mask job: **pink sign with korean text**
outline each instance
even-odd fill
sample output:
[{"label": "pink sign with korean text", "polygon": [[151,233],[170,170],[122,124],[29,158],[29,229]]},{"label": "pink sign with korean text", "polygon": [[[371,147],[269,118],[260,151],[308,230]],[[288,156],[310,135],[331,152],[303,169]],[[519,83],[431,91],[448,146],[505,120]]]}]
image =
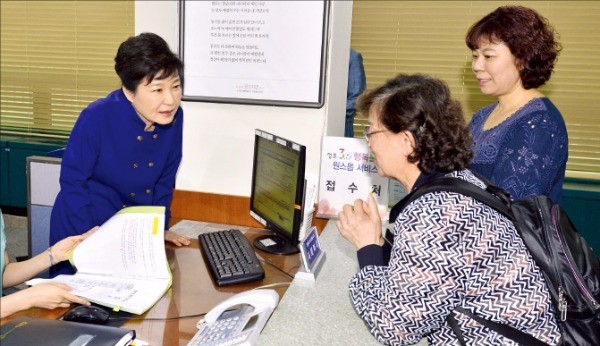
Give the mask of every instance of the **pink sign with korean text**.
[{"label": "pink sign with korean text", "polygon": [[382,220],[388,220],[388,179],[378,175],[378,170],[365,140],[357,138],[335,137],[323,137],[317,216],[325,218],[337,218],[337,214],[341,211],[344,204],[353,204],[356,199],[366,200],[371,192],[376,199]]}]

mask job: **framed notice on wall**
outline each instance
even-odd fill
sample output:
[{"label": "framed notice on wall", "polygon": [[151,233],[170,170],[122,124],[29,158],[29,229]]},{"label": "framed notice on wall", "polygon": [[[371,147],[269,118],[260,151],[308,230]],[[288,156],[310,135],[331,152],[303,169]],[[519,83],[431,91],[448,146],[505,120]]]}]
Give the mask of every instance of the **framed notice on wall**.
[{"label": "framed notice on wall", "polygon": [[317,1],[180,1],[180,56],[184,63],[183,82],[183,100],[194,101],[275,105],[319,108],[323,106],[329,0]]}]

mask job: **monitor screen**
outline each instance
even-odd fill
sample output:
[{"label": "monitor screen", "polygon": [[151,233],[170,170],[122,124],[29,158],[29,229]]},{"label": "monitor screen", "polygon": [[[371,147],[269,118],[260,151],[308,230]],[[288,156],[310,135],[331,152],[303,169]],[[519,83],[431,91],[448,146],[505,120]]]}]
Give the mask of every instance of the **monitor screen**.
[{"label": "monitor screen", "polygon": [[303,215],[303,203],[305,183],[305,163],[306,147],[258,129],[255,132],[255,137],[250,204],[250,214],[263,225],[274,232],[274,235],[257,238],[254,243],[256,247],[264,251],[280,254],[297,253],[298,237]]}]

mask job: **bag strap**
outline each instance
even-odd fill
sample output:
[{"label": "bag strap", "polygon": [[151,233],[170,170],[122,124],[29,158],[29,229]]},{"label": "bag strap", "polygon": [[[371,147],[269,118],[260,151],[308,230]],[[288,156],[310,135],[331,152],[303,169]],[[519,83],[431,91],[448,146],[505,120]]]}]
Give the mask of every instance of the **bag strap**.
[{"label": "bag strap", "polygon": [[[495,331],[499,334],[516,342],[522,345],[531,346],[549,346],[548,344],[541,341],[534,337],[515,328],[508,325],[495,322],[485,318],[479,316],[463,308],[458,307],[454,309],[466,315],[488,328]],[[465,342],[461,335],[459,338],[459,342]]]},{"label": "bag strap", "polygon": [[467,346],[455,316],[455,312],[453,310],[448,316],[446,321],[449,325],[453,331],[458,340],[459,344],[462,346]]},{"label": "bag strap", "polygon": [[[403,207],[412,201],[428,193],[440,191],[454,192],[471,197],[489,206],[513,221],[514,217],[510,209],[510,195],[502,189],[493,185],[486,181],[489,184],[485,190],[460,178],[446,177],[436,178],[424,184],[416,190],[410,193],[403,201]],[[457,307],[450,314],[447,319],[449,325],[456,335],[461,346],[467,346],[455,317],[454,311],[458,311],[468,316],[479,323],[505,337],[523,345],[542,346],[549,346],[547,344],[530,335],[523,332],[509,325],[498,323],[482,317],[462,308]]]},{"label": "bag strap", "polygon": [[514,218],[510,209],[510,195],[502,189],[493,185],[488,185],[485,190],[460,178],[450,177],[446,177],[436,178],[427,182],[414,191],[413,191],[402,200],[402,208],[414,200],[428,193],[442,191],[454,192],[471,197],[485,204],[499,212],[514,222]]}]

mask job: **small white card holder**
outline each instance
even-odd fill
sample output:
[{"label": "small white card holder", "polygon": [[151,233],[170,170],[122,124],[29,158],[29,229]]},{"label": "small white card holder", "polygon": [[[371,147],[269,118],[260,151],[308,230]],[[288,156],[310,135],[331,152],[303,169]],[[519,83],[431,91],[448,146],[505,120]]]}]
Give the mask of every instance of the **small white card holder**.
[{"label": "small white card holder", "polygon": [[317,228],[314,226],[309,229],[305,238],[298,246],[300,250],[302,266],[296,274],[294,278],[305,281],[314,282],[316,279],[325,261],[325,253],[321,248],[318,237]]}]

